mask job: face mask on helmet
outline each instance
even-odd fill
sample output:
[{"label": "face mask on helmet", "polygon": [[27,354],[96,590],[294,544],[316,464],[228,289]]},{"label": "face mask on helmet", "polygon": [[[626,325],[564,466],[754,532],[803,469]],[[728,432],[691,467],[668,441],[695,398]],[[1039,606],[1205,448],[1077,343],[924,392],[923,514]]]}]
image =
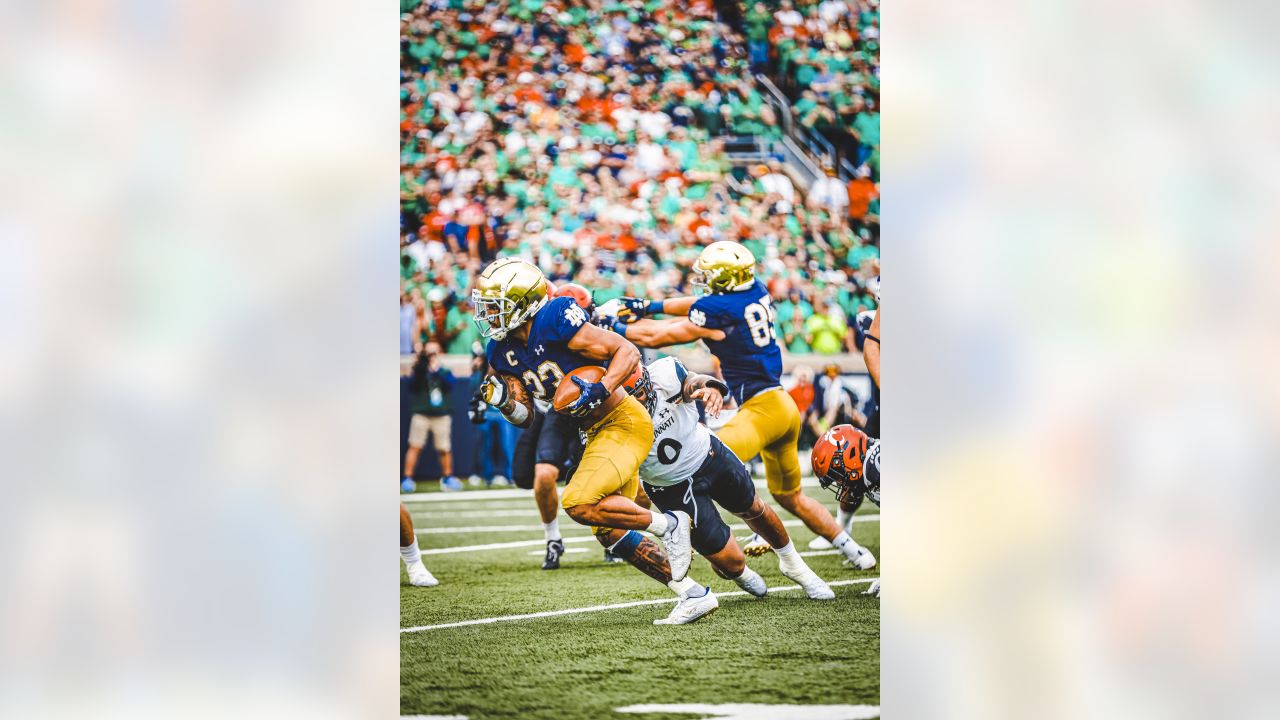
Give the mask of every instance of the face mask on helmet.
[{"label": "face mask on helmet", "polygon": [[656,397],[647,368],[642,366],[623,384],[627,392],[641,402],[650,414],[654,412],[656,405]]}]

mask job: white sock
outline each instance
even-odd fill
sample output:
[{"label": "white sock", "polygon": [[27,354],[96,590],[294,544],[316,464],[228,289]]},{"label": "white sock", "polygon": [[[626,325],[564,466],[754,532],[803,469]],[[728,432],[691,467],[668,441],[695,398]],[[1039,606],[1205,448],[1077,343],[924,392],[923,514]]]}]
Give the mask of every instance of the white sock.
[{"label": "white sock", "polygon": [[854,513],[845,511],[843,508],[838,508],[837,511],[836,520],[841,529],[847,531],[850,526]]},{"label": "white sock", "polygon": [[404,546],[400,548],[401,555],[406,567],[410,567],[420,561],[420,552],[418,543],[416,539],[408,546]]},{"label": "white sock", "polygon": [[547,542],[562,540],[562,538],[558,524],[558,517],[547,523],[542,523],[544,530],[545,538]]},{"label": "white sock", "polygon": [[790,565],[801,559],[795,547],[793,542],[788,542],[787,545],[781,548],[775,548],[775,553],[778,557],[780,565]]},{"label": "white sock", "polygon": [[847,543],[853,542],[851,537],[848,532],[842,530],[835,538],[831,540],[832,546],[842,550]]},{"label": "white sock", "polygon": [[[686,578],[680,581],[671,581],[667,583],[667,586],[680,597],[684,598],[692,591],[700,590],[703,586],[686,575]],[[701,597],[701,593],[696,596]]]},{"label": "white sock", "polygon": [[759,578],[759,575],[749,567],[745,567],[743,572],[734,581],[748,581],[754,578]]},{"label": "white sock", "polygon": [[660,537],[666,534],[670,526],[670,519],[666,514],[650,511],[652,516],[651,524],[647,528],[648,532]]}]

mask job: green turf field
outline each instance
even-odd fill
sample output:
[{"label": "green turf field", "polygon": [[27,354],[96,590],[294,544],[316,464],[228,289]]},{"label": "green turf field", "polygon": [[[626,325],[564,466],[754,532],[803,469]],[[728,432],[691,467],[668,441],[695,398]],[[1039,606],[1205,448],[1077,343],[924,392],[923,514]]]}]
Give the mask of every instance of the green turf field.
[{"label": "green turf field", "polygon": [[[586,529],[560,516],[567,549],[560,571],[542,571],[543,537],[530,492],[505,490],[407,496],[426,565],[442,582],[436,588],[412,588],[401,569],[401,715],[441,715],[483,720],[494,718],[599,718],[682,719],[713,716],[711,712],[618,713],[615,709],[642,704],[733,703],[868,706],[853,710],[792,708],[788,712],[755,709],[753,717],[879,717],[879,599],[861,594],[880,567],[862,573],[842,566],[835,551],[807,551],[813,535],[791,515],[778,511],[810,566],[834,587],[836,601],[811,602],[799,590],[773,592],[794,585],[779,573],[773,553],[749,561],[771,586],[770,596],[760,599],[742,594],[733,582],[716,577],[706,561],[696,556],[689,574],[721,595],[719,611],[688,626],[652,626],[652,620],[666,616],[676,600],[670,591],[626,564],[604,564],[601,549]],[[853,536],[880,558],[878,509],[868,503],[853,525]],[[441,624],[556,611],[575,611],[565,614],[438,628]],[[805,491],[834,509],[834,497],[813,486]],[[581,609],[650,600],[662,602],[585,612]],[[737,538],[749,534],[736,517],[725,515]],[[519,546],[468,550],[472,546],[521,542]]]}]

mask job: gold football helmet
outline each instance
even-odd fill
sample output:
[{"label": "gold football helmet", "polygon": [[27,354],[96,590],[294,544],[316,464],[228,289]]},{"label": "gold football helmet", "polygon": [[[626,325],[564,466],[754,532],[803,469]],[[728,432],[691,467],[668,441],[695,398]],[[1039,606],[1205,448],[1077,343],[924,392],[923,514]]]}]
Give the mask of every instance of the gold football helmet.
[{"label": "gold football helmet", "polygon": [[707,292],[718,294],[748,289],[754,282],[755,258],[747,248],[739,243],[731,241],[717,241],[706,247],[694,262],[692,284],[695,294],[703,294]]},{"label": "gold football helmet", "polygon": [[540,268],[530,263],[514,258],[503,258],[495,261],[485,268],[478,277],[472,295],[475,321],[483,337],[500,340],[531,318],[549,300],[548,283]]}]

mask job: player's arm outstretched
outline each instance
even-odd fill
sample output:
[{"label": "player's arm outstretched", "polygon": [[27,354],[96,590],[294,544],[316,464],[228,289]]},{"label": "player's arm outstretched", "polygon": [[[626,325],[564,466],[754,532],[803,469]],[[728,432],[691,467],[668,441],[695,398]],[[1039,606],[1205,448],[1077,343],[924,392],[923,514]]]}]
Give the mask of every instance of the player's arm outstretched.
[{"label": "player's arm outstretched", "polygon": [[726,384],[712,376],[694,373],[689,373],[685,379],[682,390],[682,400],[686,402],[703,401],[707,415],[713,417],[718,416],[729,390]]},{"label": "player's arm outstretched", "polygon": [[532,401],[519,378],[506,373],[495,373],[487,377],[480,390],[481,400],[498,409],[507,420],[518,427],[524,428],[530,425],[534,416],[534,409]]},{"label": "player's arm outstretched", "polygon": [[881,308],[877,307],[874,318],[865,338],[864,349],[864,358],[870,375],[876,386],[880,387],[880,320]]}]

